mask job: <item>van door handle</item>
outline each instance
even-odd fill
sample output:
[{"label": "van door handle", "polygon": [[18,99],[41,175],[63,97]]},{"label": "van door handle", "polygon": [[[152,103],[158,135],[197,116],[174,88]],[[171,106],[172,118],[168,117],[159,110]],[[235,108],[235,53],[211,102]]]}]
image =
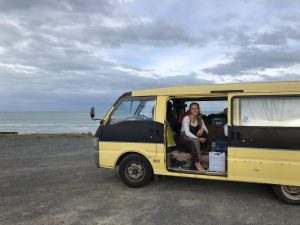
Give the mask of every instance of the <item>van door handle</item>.
[{"label": "van door handle", "polygon": [[231,140],[238,141],[240,140],[240,132],[231,132]]}]

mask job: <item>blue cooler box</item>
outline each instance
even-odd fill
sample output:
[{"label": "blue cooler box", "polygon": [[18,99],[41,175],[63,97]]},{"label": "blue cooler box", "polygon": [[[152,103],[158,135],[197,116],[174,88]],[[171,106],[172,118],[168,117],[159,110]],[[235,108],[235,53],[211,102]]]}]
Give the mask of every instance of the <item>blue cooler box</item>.
[{"label": "blue cooler box", "polygon": [[226,123],[226,119],[224,117],[218,118],[220,117],[214,117],[216,118],[211,118],[211,124],[216,125],[225,125]]},{"label": "blue cooler box", "polygon": [[212,146],[211,151],[215,152],[226,153],[227,155],[227,141],[221,140],[216,140],[216,142],[215,140],[213,144],[212,142]]}]

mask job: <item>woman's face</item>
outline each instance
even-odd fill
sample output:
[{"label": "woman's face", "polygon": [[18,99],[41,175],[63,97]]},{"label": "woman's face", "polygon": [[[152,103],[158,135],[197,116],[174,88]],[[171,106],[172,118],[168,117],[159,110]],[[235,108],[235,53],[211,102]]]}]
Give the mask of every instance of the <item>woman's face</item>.
[{"label": "woman's face", "polygon": [[191,110],[191,115],[196,116],[199,114],[199,110],[200,111],[198,106],[197,105],[193,105],[192,104],[191,108],[190,112]]}]

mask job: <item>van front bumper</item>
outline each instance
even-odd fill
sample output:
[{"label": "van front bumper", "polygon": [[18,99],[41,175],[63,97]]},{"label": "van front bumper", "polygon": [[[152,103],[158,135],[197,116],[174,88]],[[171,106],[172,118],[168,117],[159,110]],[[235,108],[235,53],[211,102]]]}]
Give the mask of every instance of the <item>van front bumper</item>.
[{"label": "van front bumper", "polygon": [[99,157],[99,139],[98,137],[94,137],[93,144],[95,152],[94,153],[94,160],[97,168],[100,168]]}]

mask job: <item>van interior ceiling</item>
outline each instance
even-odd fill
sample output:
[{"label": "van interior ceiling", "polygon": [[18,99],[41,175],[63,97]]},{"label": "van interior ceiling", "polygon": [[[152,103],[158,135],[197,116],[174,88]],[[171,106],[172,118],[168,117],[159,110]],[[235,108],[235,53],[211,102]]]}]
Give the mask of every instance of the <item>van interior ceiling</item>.
[{"label": "van interior ceiling", "polygon": [[192,98],[173,98],[169,100],[167,108],[167,116],[168,126],[167,130],[171,131],[172,138],[170,139],[167,133],[167,169],[170,171],[186,173],[193,173],[197,174],[199,173],[191,159],[190,149],[186,146],[181,145],[178,141],[181,129],[181,123],[184,115],[186,115],[190,105],[193,101],[199,103],[201,116],[208,130],[207,141],[203,144],[201,144],[201,152],[200,161],[202,165],[208,171],[204,174],[210,175],[225,176],[227,175],[227,143],[228,143],[225,127],[227,124],[227,109],[228,107],[227,96],[223,97],[214,97]]}]

